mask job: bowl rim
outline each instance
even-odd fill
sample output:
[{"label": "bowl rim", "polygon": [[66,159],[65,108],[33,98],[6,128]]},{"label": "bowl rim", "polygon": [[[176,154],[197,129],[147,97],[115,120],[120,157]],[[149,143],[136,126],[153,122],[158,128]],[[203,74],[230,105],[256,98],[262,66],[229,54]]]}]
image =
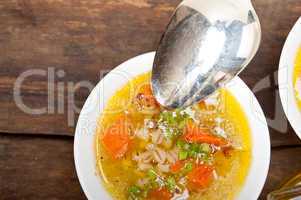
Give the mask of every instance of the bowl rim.
[{"label": "bowl rim", "polygon": [[297,104],[294,88],[293,81],[293,73],[295,65],[295,61],[298,49],[301,48],[301,16],[295,24],[289,34],[287,38],[283,47],[280,59],[278,73],[278,78],[279,92],[282,105],[284,111],[289,121],[295,132],[301,140],[301,112]]},{"label": "bowl rim", "polygon": [[[81,186],[88,199],[112,199],[101,183],[101,178],[97,175],[95,150],[94,150],[97,121],[108,99],[115,93],[117,89],[121,88],[127,81],[118,79],[121,73],[125,72],[130,76],[127,78],[132,78],[140,74],[151,71],[154,58],[156,52],[150,52],[131,58],[114,69],[101,80],[92,91],[85,103],[79,117],[75,131],[74,146],[74,158],[76,170]],[[251,131],[252,143],[252,159],[250,168],[244,184],[240,192],[236,197],[237,200],[256,199],[259,197],[267,177],[270,161],[270,141],[269,132],[265,116],[255,96],[243,81],[238,77],[236,77],[225,87],[228,88],[241,105],[248,120]],[[111,89],[104,92],[104,85],[106,85]],[[254,140],[260,137],[260,140]]]}]

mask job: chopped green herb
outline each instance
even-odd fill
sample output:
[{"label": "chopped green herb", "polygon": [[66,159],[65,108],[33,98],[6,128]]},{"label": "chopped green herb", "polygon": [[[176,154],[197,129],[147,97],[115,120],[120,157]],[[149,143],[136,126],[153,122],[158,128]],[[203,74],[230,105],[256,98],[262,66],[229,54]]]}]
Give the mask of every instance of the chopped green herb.
[{"label": "chopped green herb", "polygon": [[208,161],[210,161],[210,157],[212,156],[207,154],[211,154],[212,150],[209,144],[205,143],[201,144],[193,143],[191,144],[179,139],[176,144],[179,149],[181,150],[179,154],[179,158],[180,160],[184,160],[188,158],[196,158],[200,155],[198,154],[202,154],[201,159],[207,162]]},{"label": "chopped green herb", "polygon": [[183,170],[186,170],[184,171],[188,172],[192,171],[193,168],[193,164],[191,162],[187,162],[189,163],[186,163]]},{"label": "chopped green herb", "polygon": [[192,151],[198,153],[200,152],[200,148],[201,149],[199,144],[193,143],[195,144],[191,144],[190,149]]},{"label": "chopped green herb", "polygon": [[147,172],[147,176],[152,180],[155,180],[157,177],[157,173],[152,169],[151,169]]},{"label": "chopped green herb", "polygon": [[141,195],[142,192],[140,188],[136,186],[132,186],[128,188],[129,195],[129,199],[132,200],[138,200],[140,195]]},{"label": "chopped green herb", "polygon": [[211,154],[201,153],[203,154],[199,154],[201,155],[200,158],[200,159],[206,163],[211,163],[213,159],[212,155]]},{"label": "chopped green herb", "polygon": [[186,124],[186,120],[182,120],[184,121],[180,121],[178,125],[179,128],[182,129],[184,128]]},{"label": "chopped green herb", "polygon": [[186,151],[180,151],[179,154],[179,160],[183,160],[187,159],[188,156],[188,152]]},{"label": "chopped green herb", "polygon": [[175,131],[169,128],[167,129],[166,130],[166,135],[168,138],[172,138]]},{"label": "chopped green herb", "polygon": [[188,150],[190,149],[190,144],[189,143],[185,143],[183,147],[183,149]]},{"label": "chopped green herb", "polygon": [[185,144],[186,143],[182,140],[177,140],[176,144],[178,148],[181,148],[182,149]]},{"label": "chopped green herb", "polygon": [[189,157],[196,158],[198,155],[198,153],[194,151],[189,151],[188,155]]},{"label": "chopped green herb", "polygon": [[172,111],[165,111],[159,114],[159,124],[160,124],[165,127],[166,136],[171,138],[176,137],[182,134],[185,126],[188,119],[190,119],[188,115],[184,113],[182,113],[182,110],[179,109]]},{"label": "chopped green herb", "polygon": [[169,191],[170,190],[172,192],[174,192],[176,185],[176,183],[175,178],[170,176],[170,177],[167,178],[166,185]]},{"label": "chopped green herb", "polygon": [[203,143],[205,144],[201,144],[200,146],[201,152],[206,153],[211,153],[211,148],[209,144]]},{"label": "chopped green herb", "polygon": [[132,187],[128,187],[130,188],[128,189],[130,193],[139,194],[141,193],[141,191],[139,187],[135,186],[130,186]]},{"label": "chopped green herb", "polygon": [[186,163],[184,167],[182,169],[180,173],[180,176],[184,176],[187,175],[191,170],[192,172],[193,167],[193,163],[191,162],[187,162],[189,163]]}]

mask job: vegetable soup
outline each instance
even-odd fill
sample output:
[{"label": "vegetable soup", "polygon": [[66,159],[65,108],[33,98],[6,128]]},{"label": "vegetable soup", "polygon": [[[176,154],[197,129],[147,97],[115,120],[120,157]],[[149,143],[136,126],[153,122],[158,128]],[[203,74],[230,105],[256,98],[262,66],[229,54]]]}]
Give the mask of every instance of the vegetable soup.
[{"label": "vegetable soup", "polygon": [[229,91],[222,89],[198,104],[184,109],[170,110],[165,109],[156,102],[150,86],[150,72],[139,76],[130,81],[112,96],[100,118],[97,131],[96,144],[97,167],[104,186],[114,199],[121,200],[127,199],[134,200],[151,199],[155,200],[198,199],[212,200],[217,199],[234,199],[242,187],[248,174],[251,161],[251,137],[247,118],[239,104]]}]

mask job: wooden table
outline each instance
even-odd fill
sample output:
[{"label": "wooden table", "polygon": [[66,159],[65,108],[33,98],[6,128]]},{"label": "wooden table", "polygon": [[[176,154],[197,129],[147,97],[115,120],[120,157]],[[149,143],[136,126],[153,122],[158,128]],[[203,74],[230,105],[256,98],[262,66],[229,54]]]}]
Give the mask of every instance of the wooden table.
[{"label": "wooden table", "polygon": [[[86,80],[95,85],[103,74],[127,59],[139,54],[155,50],[161,35],[171,15],[179,0],[20,0],[0,0],[0,141],[0,199],[85,199],[76,175],[73,158],[73,137],[77,114],[74,121],[70,120],[71,113],[66,110],[74,104],[81,108],[90,90],[81,86]],[[262,22],[263,38],[259,52],[248,68],[241,75],[242,79],[252,88],[259,100],[271,124],[270,131],[272,142],[272,155],[270,171],[261,199],[265,198],[266,194],[275,188],[289,176],[293,175],[301,169],[301,144],[290,126],[286,129],[287,121],[281,108],[277,87],[276,76],[279,58],[286,36],[301,12],[301,0],[254,0],[254,4]],[[36,115],[24,113],[14,101],[14,86],[19,76],[32,69],[38,69],[40,74],[27,77],[21,86],[21,95],[23,103],[31,108],[42,108],[47,106],[48,97],[54,95],[54,104],[49,106],[48,111],[42,114]],[[53,83],[48,86],[46,72],[50,75],[54,71],[64,70],[56,75]],[[67,92],[76,91],[74,97]]]}]

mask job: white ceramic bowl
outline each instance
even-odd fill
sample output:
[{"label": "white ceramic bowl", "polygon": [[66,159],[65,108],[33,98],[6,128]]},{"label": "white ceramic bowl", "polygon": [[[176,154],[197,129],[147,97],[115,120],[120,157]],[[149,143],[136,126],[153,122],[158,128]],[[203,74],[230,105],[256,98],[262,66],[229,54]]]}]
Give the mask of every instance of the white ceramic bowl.
[{"label": "white ceramic bowl", "polygon": [[299,18],[290,33],[287,39],[283,48],[280,60],[278,75],[278,81],[281,100],[285,113],[288,119],[296,133],[301,139],[301,113],[298,107],[295,95],[293,83],[293,76],[294,64],[298,50],[301,46],[301,18]]},{"label": "white ceramic bowl", "polygon": [[[93,200],[102,200],[111,199],[110,195],[106,192],[101,183],[101,178],[96,174],[95,143],[95,132],[97,121],[110,97],[130,79],[140,74],[147,72],[151,70],[155,53],[153,52],[138,56],[127,61],[116,68],[103,78],[90,94],[81,112],[76,129],[74,145],[74,154],[76,169],[81,185],[88,199]],[[270,159],[270,140],[266,120],[261,108],[258,102],[253,94],[240,78],[235,78],[227,87],[233,94],[242,106],[248,119],[252,134],[253,145],[252,154],[252,164],[246,182],[237,198],[239,200],[256,200],[260,193],[265,182],[268,171]]]}]

